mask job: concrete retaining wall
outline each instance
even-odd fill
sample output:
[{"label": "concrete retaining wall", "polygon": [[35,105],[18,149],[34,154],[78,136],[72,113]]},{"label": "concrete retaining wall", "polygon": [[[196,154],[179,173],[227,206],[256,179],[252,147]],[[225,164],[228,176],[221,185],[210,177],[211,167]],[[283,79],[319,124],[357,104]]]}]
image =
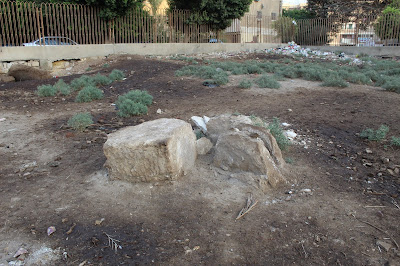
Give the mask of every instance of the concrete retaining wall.
[{"label": "concrete retaining wall", "polygon": [[202,53],[221,52],[250,51],[281,47],[285,44],[273,44],[253,43],[235,44],[231,43],[223,44],[216,43],[210,44],[208,43],[194,44],[170,43],[166,44],[151,44],[136,43],[134,44],[115,44],[93,45],[61,46],[46,46],[24,47],[1,47],[0,52],[0,61],[5,62],[27,60],[47,60],[52,61],[76,59],[89,57],[106,56],[114,54],[156,55],[192,54]]},{"label": "concrete retaining wall", "polygon": [[365,54],[372,56],[393,57],[400,57],[400,47],[390,47],[386,46],[382,47],[365,47],[343,46],[305,46],[305,48],[309,48],[312,50],[319,50],[327,52],[343,52],[350,55]]}]

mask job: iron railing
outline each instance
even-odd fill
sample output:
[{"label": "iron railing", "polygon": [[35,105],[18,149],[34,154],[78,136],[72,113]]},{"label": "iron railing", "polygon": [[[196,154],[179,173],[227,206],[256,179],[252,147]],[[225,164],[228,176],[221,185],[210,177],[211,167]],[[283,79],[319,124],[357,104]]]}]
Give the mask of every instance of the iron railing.
[{"label": "iron railing", "polygon": [[38,40],[46,36],[56,36],[69,38],[80,44],[133,43],[261,43],[284,43],[293,41],[301,45],[363,46],[399,45],[400,33],[400,15],[385,15],[372,17],[313,19],[296,20],[286,17],[274,17],[246,15],[240,19],[233,20],[230,27],[223,31],[217,32],[209,25],[194,22],[192,14],[185,10],[160,10],[154,15],[148,10],[132,10],[126,15],[110,21],[101,18],[99,8],[84,5],[64,4],[41,4],[4,1],[0,0],[0,46],[17,46]]}]

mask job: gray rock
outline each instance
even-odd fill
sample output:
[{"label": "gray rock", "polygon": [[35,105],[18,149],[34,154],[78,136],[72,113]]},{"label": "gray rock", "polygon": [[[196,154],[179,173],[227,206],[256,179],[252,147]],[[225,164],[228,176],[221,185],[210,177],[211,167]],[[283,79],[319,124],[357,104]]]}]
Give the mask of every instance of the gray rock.
[{"label": "gray rock", "polygon": [[213,145],[209,139],[205,137],[202,137],[196,141],[196,147],[198,156],[199,155],[204,155],[208,153],[212,149]]},{"label": "gray rock", "polygon": [[168,180],[176,180],[178,177],[187,172],[193,167],[196,157],[196,138],[193,132],[190,124],[178,119],[168,119],[165,118],[143,123],[139,125],[122,129],[109,135],[107,140],[103,147],[104,153],[107,159],[105,166],[109,169],[111,179],[117,179],[132,182],[154,182]]},{"label": "gray rock", "polygon": [[392,248],[392,245],[391,244],[384,241],[378,240],[376,243],[378,246],[382,248],[387,252]]},{"label": "gray rock", "polygon": [[228,168],[229,170],[234,171],[250,172],[257,175],[264,175],[269,184],[274,187],[281,183],[285,182],[285,180],[267,148],[265,147],[264,143],[260,138],[251,136],[248,132],[244,132],[230,132],[223,135],[219,136],[215,149],[214,164],[215,165],[224,169]]},{"label": "gray rock", "polygon": [[236,129],[238,125],[247,124],[252,124],[252,122],[250,118],[246,116],[242,115],[235,116],[226,114],[227,115],[222,115],[215,117],[210,118],[210,119],[207,124],[207,134],[211,141],[215,144],[217,141],[219,136],[233,130],[235,127]]}]

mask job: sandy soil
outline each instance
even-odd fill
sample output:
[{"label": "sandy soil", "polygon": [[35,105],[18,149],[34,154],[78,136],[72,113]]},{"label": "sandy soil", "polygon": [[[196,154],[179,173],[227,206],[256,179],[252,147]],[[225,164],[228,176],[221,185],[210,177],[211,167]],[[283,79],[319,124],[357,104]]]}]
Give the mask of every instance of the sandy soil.
[{"label": "sandy soil", "polygon": [[[89,73],[107,73],[116,68],[125,71],[127,79],[103,88],[106,97],[102,100],[90,103],[74,103],[74,96],[41,98],[34,94],[36,86],[57,81],[30,81],[0,84],[0,120],[0,147],[0,265],[17,260],[12,257],[21,246],[30,251],[25,260],[28,265],[107,265],[125,264],[190,265],[400,265],[399,246],[399,187],[400,149],[387,146],[388,142],[376,143],[361,140],[357,134],[367,127],[377,128],[383,123],[390,127],[390,135],[400,136],[400,94],[383,91],[373,87],[353,85],[344,89],[319,87],[319,83],[300,80],[281,81],[282,89],[276,90],[255,88],[244,90],[237,87],[241,77],[234,77],[228,85],[216,88],[206,88],[199,79],[174,77],[174,71],[186,64],[180,61],[132,56],[106,58],[90,65]],[[192,115],[215,115],[236,112],[248,115],[254,114],[267,120],[278,117],[299,134],[298,141],[282,154],[293,161],[286,168],[288,184],[263,193],[252,185],[212,165],[212,154],[200,157],[192,173],[175,182],[148,184],[133,184],[109,180],[103,166],[105,158],[101,148],[109,133],[123,127],[163,117],[179,118],[188,121]],[[154,96],[154,104],[150,107],[148,115],[124,119],[117,116],[113,103],[119,95],[132,89],[144,89]],[[67,127],[67,120],[74,114],[81,111],[90,111],[96,121],[86,132],[78,133]],[[240,220],[235,221],[236,216],[245,203],[248,193],[252,193],[259,202],[253,210]],[[80,75],[87,66],[76,63],[76,71],[62,78],[67,82]],[[110,248],[107,235],[116,239],[121,247],[116,252]],[[252,59],[277,60],[263,55],[250,55]],[[55,226],[57,231],[48,237],[46,231],[49,226]],[[388,250],[378,244],[379,240],[387,244]],[[303,189],[311,189],[312,193],[299,192]],[[241,55],[237,60],[245,60],[247,56]],[[157,109],[161,109],[164,113],[156,114]],[[73,226],[72,234],[67,232]]]}]

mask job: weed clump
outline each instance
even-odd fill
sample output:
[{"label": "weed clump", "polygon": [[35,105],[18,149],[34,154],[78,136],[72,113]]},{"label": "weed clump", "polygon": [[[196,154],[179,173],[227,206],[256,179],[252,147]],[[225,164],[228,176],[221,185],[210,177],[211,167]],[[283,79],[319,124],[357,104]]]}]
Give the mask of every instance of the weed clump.
[{"label": "weed clump", "polygon": [[129,117],[129,116],[145,114],[148,112],[148,108],[152,103],[153,97],[145,91],[135,90],[131,91],[118,97],[116,104],[118,110],[118,115],[122,117]]},{"label": "weed clump", "polygon": [[125,76],[123,72],[121,70],[115,69],[109,74],[108,78],[109,77],[112,81],[123,80]]},{"label": "weed clump", "polygon": [[393,146],[400,147],[400,137],[394,137],[394,135],[391,139],[391,145]]},{"label": "weed clump", "polygon": [[90,113],[78,113],[68,120],[68,126],[73,128],[73,129],[78,131],[82,131],[88,127],[89,125],[93,124],[93,119]]},{"label": "weed clump", "polygon": [[250,80],[242,80],[239,84],[239,88],[247,89],[251,88],[252,84],[252,81]]},{"label": "weed clump", "polygon": [[381,125],[377,131],[376,129],[376,131],[370,128],[368,128],[364,130],[360,133],[360,137],[363,138],[365,138],[371,141],[381,141],[386,138],[386,136],[389,131],[389,127],[385,125]]},{"label": "weed clump", "polygon": [[37,87],[37,92],[38,96],[42,97],[46,97],[55,96],[57,93],[57,88],[54,87],[54,86],[47,84],[46,85],[42,85]]},{"label": "weed clump", "polygon": [[267,128],[271,131],[270,132],[275,138],[280,149],[282,150],[286,150],[290,144],[290,142],[288,138],[285,135],[281,127],[281,124],[278,118],[274,117],[272,122],[269,124]]},{"label": "weed clump", "polygon": [[348,83],[340,77],[337,75],[332,74],[330,75],[329,75],[323,79],[323,84],[322,82],[321,86],[328,87],[348,87]]},{"label": "weed clump", "polygon": [[86,75],[82,75],[82,76],[71,81],[70,86],[74,91],[76,91],[80,90],[85,87],[94,86],[95,86],[95,84],[92,77]]},{"label": "weed clump", "polygon": [[63,79],[61,79],[56,83],[55,83],[54,87],[56,88],[57,92],[58,92],[62,95],[69,95],[71,93],[71,89],[69,85],[66,83],[65,83]]},{"label": "weed clump", "polygon": [[267,75],[263,75],[255,81],[258,86],[262,88],[266,88],[279,89],[280,87],[280,85],[274,78]]},{"label": "weed clump", "polygon": [[97,85],[108,85],[113,82],[112,81],[109,77],[102,75],[98,73],[98,74],[93,77],[93,82]]},{"label": "weed clump", "polygon": [[82,103],[83,102],[89,102],[103,98],[103,91],[94,86],[87,86],[80,91],[76,97],[75,101],[78,102]]}]

